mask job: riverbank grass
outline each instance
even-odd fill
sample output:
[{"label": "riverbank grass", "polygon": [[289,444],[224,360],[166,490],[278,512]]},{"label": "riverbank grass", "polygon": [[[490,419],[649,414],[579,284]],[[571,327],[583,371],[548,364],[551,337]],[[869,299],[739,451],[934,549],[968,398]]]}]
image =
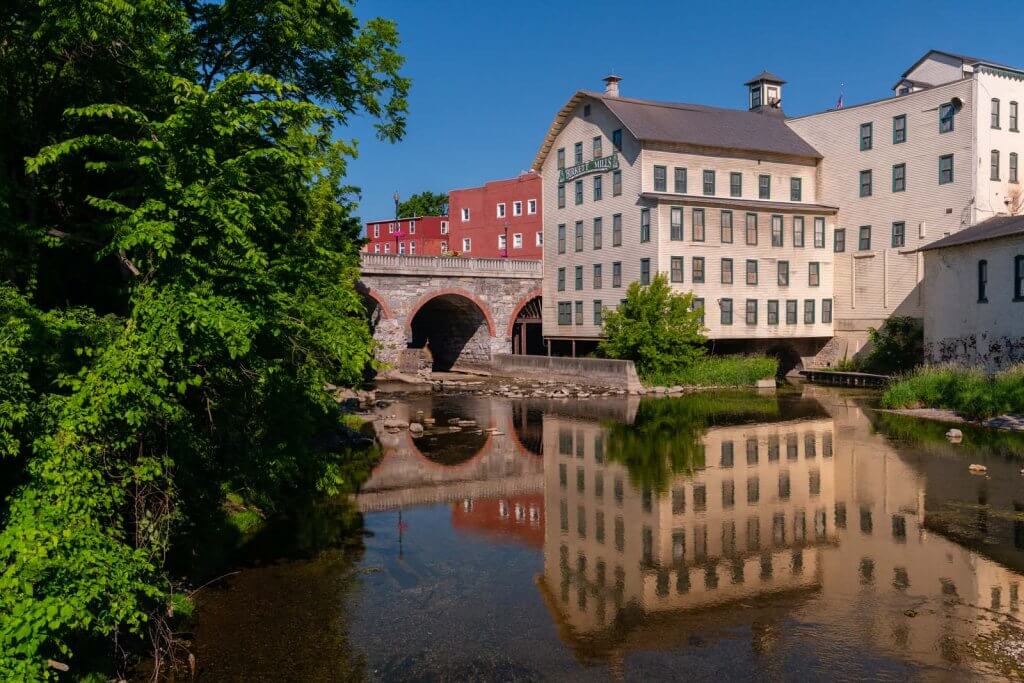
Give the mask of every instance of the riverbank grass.
[{"label": "riverbank grass", "polygon": [[778,367],[777,359],[762,355],[708,356],[700,359],[691,364],[672,369],[660,370],[641,377],[645,384],[652,386],[751,386],[756,384],[758,380],[775,377]]},{"label": "riverbank grass", "polygon": [[954,411],[970,419],[981,419],[1004,414],[1024,414],[1024,365],[1017,365],[993,375],[989,375],[979,370],[955,365],[926,366],[902,377],[887,388],[881,401],[883,407],[896,409],[907,408],[941,408]]}]

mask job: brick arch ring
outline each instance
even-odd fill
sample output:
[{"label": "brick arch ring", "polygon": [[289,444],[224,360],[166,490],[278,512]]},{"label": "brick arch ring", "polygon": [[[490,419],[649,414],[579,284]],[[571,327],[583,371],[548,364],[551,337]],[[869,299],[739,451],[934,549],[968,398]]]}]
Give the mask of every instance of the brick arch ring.
[{"label": "brick arch ring", "polygon": [[444,288],[423,294],[410,311],[406,318],[405,329],[410,335],[412,331],[412,322],[420,309],[435,298],[447,295],[456,295],[471,301],[480,310],[484,317],[491,337],[496,336],[496,330],[490,310],[486,303],[469,291],[459,288]]},{"label": "brick arch ring", "polygon": [[359,294],[367,296],[375,301],[380,307],[384,319],[393,319],[394,315],[386,299],[375,290],[370,288],[361,282],[357,284],[356,289]]},{"label": "brick arch ring", "polygon": [[542,297],[542,289],[535,289],[523,297],[513,310],[508,322],[507,335],[510,339],[513,333],[513,329],[517,318],[520,313],[531,300]]}]

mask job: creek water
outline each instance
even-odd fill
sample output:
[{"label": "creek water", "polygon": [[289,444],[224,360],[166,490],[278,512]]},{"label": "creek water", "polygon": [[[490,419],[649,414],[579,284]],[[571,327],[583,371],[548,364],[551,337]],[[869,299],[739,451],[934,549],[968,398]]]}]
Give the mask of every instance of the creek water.
[{"label": "creek water", "polygon": [[[353,501],[329,501],[273,532],[287,537],[290,551],[275,553],[201,593],[194,644],[201,680],[627,680],[712,679],[976,679],[1019,676],[1024,639],[1019,628],[1024,562],[1024,441],[1010,435],[965,429],[963,444],[948,444],[943,425],[877,412],[871,394],[803,386],[772,395],[721,393],[656,399],[528,400],[441,394],[406,397],[383,411],[409,419],[433,417],[437,426],[420,436],[379,431],[383,457]],[[448,431],[451,418],[473,419],[477,425]],[[986,465],[985,475],[969,474],[971,463]]]}]

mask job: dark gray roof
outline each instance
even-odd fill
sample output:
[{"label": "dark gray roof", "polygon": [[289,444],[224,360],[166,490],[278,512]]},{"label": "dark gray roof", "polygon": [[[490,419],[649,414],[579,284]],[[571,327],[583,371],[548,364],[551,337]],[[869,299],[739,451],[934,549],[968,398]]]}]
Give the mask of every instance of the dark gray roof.
[{"label": "dark gray roof", "polygon": [[987,220],[919,248],[919,251],[926,251],[951,247],[1000,238],[1020,235],[1024,235],[1024,216],[998,216]]},{"label": "dark gray roof", "polygon": [[669,142],[781,154],[821,159],[821,154],[785,124],[783,117],[762,113],[690,104],[661,102],[609,96],[603,94],[588,92],[588,96],[600,99],[637,139],[645,141]]},{"label": "dark gray roof", "polygon": [[764,81],[781,84],[786,83],[783,79],[773,73],[766,71],[762,71],[761,73],[745,83],[745,85],[749,85]]},{"label": "dark gray roof", "polygon": [[902,77],[904,78],[927,58],[931,55],[936,53],[941,54],[958,59],[970,65],[982,64],[986,64],[991,66],[1013,70],[1019,70],[1019,68],[999,63],[994,61],[941,50],[932,49],[927,52],[902,73]]}]

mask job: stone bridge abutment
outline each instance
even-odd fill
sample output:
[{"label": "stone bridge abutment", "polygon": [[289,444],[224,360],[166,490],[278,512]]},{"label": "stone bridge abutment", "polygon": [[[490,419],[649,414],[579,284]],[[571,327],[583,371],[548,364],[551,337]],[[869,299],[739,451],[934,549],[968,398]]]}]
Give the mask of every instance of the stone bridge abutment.
[{"label": "stone bridge abutment", "polygon": [[359,289],[366,303],[377,347],[377,360],[399,368],[405,349],[428,349],[434,370],[446,370],[456,366],[483,366],[489,364],[494,354],[516,352],[539,348],[542,342],[538,317],[542,271],[540,261],[363,254]]}]

